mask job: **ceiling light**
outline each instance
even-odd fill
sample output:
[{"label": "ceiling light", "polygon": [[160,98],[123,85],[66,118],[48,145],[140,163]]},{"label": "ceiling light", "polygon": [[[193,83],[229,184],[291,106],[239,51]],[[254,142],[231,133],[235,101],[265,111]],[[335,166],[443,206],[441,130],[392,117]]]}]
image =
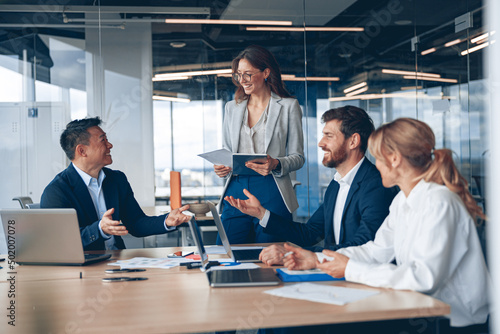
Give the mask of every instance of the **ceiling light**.
[{"label": "ceiling light", "polygon": [[352,96],[357,95],[361,93],[366,92],[368,90],[368,86],[366,86],[362,88],[351,92],[346,94],[346,96]]},{"label": "ceiling light", "polygon": [[194,76],[213,75],[228,73],[232,73],[232,69],[220,69],[218,70],[208,70],[204,71],[204,70],[199,71],[183,72],[170,73],[156,74],[153,79],[156,81],[173,80],[170,78],[177,77],[190,77]]},{"label": "ceiling light", "polygon": [[456,83],[459,81],[455,79],[437,78],[435,78],[417,75],[409,75],[402,78],[407,79],[414,79],[428,81],[444,82],[451,83]]},{"label": "ceiling light", "polygon": [[338,77],[298,77],[292,76],[294,77],[284,78],[283,77],[283,81],[321,81],[319,82],[326,81],[338,81],[341,79]]},{"label": "ceiling light", "polygon": [[190,78],[191,77],[185,76],[174,76],[170,77],[160,78],[153,77],[153,82],[160,81],[171,81],[186,80]]},{"label": "ceiling light", "polygon": [[364,27],[246,27],[246,31],[289,31],[293,32],[316,31],[322,31],[326,32],[330,31],[353,32],[360,32],[364,31]]},{"label": "ceiling light", "polygon": [[463,51],[461,53],[462,56],[466,55],[481,49],[487,47],[489,44],[489,42],[485,42],[487,43],[481,44],[476,46]]},{"label": "ceiling light", "polygon": [[165,101],[178,102],[187,103],[191,102],[191,100],[186,98],[172,97],[167,96],[153,95],[153,100]]},{"label": "ceiling light", "polygon": [[451,41],[444,44],[445,47],[449,47],[460,43],[463,40],[459,39],[458,39]]},{"label": "ceiling light", "polygon": [[481,42],[481,41],[486,39],[487,37],[488,39],[489,33],[484,33],[486,34],[483,34],[472,39],[471,38],[471,43],[476,43]]},{"label": "ceiling light", "polygon": [[332,97],[328,100],[334,102],[338,101],[359,100],[368,100],[386,98],[408,98],[413,99],[417,98],[430,99],[442,99],[442,96],[429,96],[422,92],[417,92],[413,93],[409,92],[405,92],[401,93],[392,93],[372,94],[368,94],[352,96],[338,97]]},{"label": "ceiling light", "polygon": [[186,44],[187,43],[183,42],[177,41],[179,42],[171,42],[170,45],[171,47],[176,48],[182,48],[186,46]]},{"label": "ceiling light", "polygon": [[407,71],[396,70],[388,69],[382,69],[382,73],[390,74],[405,75],[414,75],[418,74],[419,76],[423,76],[436,78],[440,78],[442,76],[438,74],[421,72]]},{"label": "ceiling light", "polygon": [[366,82],[362,82],[357,84],[356,84],[343,90],[344,93],[348,93],[362,87],[366,86],[367,84]]},{"label": "ceiling light", "polygon": [[293,21],[277,21],[255,20],[228,20],[206,19],[165,19],[165,23],[174,24],[222,24],[245,25],[274,25],[291,26]]},{"label": "ceiling light", "polygon": [[436,51],[436,48],[432,48],[425,50],[421,52],[421,55],[426,55],[432,53]]},{"label": "ceiling light", "polygon": [[424,88],[421,86],[406,86],[404,87],[400,87],[401,92],[402,91],[409,90],[418,90]]}]

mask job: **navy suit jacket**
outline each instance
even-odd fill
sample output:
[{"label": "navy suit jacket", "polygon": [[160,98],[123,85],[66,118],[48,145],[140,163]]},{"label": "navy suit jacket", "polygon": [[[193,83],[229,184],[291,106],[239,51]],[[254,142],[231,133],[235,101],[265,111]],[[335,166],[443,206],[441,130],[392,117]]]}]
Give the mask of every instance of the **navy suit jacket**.
[{"label": "navy suit jacket", "polygon": [[[40,208],[74,208],[77,213],[84,250],[105,250],[104,239],[99,230],[99,218],[87,187],[71,163],[67,168],[56,176],[45,189],[41,197]],[[121,220],[129,232],[134,236],[139,237],[156,234],[162,234],[167,232],[164,223],[166,215],[152,217],[146,216],[135,199],[132,189],[124,173],[120,171],[102,168],[106,176],[103,182],[102,188],[107,209],[114,208],[113,220]],[[121,236],[114,236],[116,245],[120,249],[126,248]]]},{"label": "navy suit jacket", "polygon": [[335,240],[333,229],[333,216],[339,185],[335,180],[331,181],[326,191],[323,204],[319,207],[305,225],[285,219],[271,212],[270,218],[264,232],[279,235],[285,239],[300,246],[309,248],[319,252],[321,248],[313,246],[324,239],[324,248],[333,250],[346,247],[360,245],[374,239],[376,232],[388,214],[390,205],[397,191],[395,188],[383,188],[380,173],[371,162],[365,159],[354,178],[348,193],[342,217],[340,236],[340,240]]}]

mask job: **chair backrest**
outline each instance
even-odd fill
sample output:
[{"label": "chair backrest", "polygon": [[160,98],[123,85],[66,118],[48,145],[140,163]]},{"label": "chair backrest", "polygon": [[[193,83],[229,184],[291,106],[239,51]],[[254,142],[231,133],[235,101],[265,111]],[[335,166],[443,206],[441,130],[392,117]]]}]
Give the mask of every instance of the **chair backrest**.
[{"label": "chair backrest", "polygon": [[32,203],[30,204],[26,204],[26,208],[29,209],[40,209],[40,203]]},{"label": "chair backrest", "polygon": [[20,197],[15,197],[11,200],[15,200],[19,201],[20,204],[22,209],[27,209],[30,208],[26,206],[29,204],[33,204],[33,203],[32,199],[28,196],[18,196]]}]

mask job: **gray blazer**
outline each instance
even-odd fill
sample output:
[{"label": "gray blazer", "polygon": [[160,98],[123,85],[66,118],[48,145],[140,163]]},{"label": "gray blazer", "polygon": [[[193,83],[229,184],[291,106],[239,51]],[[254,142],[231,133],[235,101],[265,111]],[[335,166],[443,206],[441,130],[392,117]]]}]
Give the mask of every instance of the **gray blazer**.
[{"label": "gray blazer", "polygon": [[[299,104],[297,100],[293,98],[282,98],[272,92],[271,96],[265,134],[265,141],[266,153],[272,157],[280,160],[282,170],[278,173],[272,172],[273,177],[278,187],[287,209],[293,213],[298,207],[298,202],[291,181],[289,173],[297,170],[301,168],[305,161],[303,147],[302,112]],[[234,100],[227,103],[225,107],[224,123],[223,128],[223,147],[234,153],[238,152],[240,133],[248,100],[246,100],[238,104]],[[219,205],[222,207],[223,199],[230,180],[231,174],[228,174],[226,181],[222,197]]]}]

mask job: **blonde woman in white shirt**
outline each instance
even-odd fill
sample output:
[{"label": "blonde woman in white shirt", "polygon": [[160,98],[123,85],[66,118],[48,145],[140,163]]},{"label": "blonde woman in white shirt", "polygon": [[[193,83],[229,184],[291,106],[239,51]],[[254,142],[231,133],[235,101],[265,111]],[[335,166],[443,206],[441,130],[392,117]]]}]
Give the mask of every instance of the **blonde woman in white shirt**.
[{"label": "blonde woman in white shirt", "polygon": [[421,121],[408,118],[400,118],[377,129],[369,138],[369,150],[376,159],[376,167],[380,171],[384,187],[398,186],[401,190],[390,206],[390,213],[378,231],[374,240],[360,246],[344,248],[335,252],[327,250],[316,254],[297,248],[286,246],[294,254],[285,258],[285,265],[290,269],[307,269],[316,267],[335,277],[344,277],[349,281],[380,287],[415,290],[432,296],[443,301],[451,306],[450,327],[445,324],[445,332],[454,332],[454,328],[486,323],[488,316],[488,290],[489,276],[476,230],[475,219],[485,217],[468,190],[467,181],[461,176],[453,161],[451,151],[447,149],[434,149],[435,137],[430,127]]}]

